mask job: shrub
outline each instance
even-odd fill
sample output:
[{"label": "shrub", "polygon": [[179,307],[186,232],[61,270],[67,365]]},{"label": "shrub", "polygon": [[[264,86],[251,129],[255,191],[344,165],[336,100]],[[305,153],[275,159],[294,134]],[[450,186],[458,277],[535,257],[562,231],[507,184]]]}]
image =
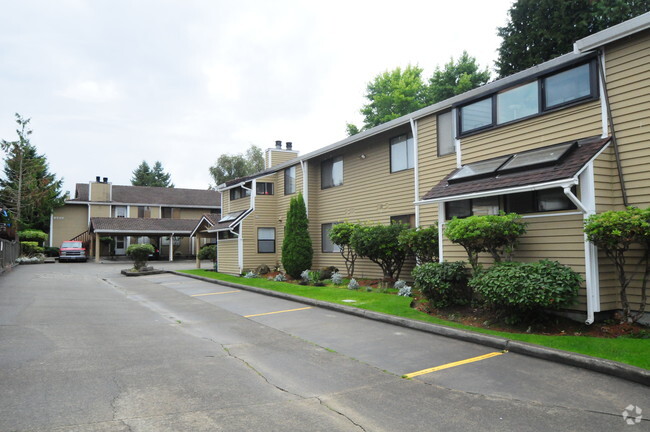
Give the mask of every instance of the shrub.
[{"label": "shrub", "polygon": [[352,234],[358,225],[352,223],[344,222],[333,225],[329,234],[331,241],[339,247],[339,251],[345,262],[347,273],[349,277],[353,277],[355,264],[358,254],[351,245],[351,238]]},{"label": "shrub", "polygon": [[49,237],[47,233],[39,230],[33,230],[29,230],[19,231],[18,234],[20,239],[26,241],[35,242],[39,245],[43,244],[43,242],[47,241]]},{"label": "shrub", "polygon": [[468,273],[464,262],[458,261],[456,262],[428,263],[417,265],[414,269],[412,274],[415,280],[417,286],[434,307],[441,308],[457,305],[463,305],[468,304],[471,299],[471,292],[468,286]]},{"label": "shrub", "polygon": [[31,257],[44,252],[44,248],[39,246],[39,243],[35,241],[20,241],[22,253],[25,256]]},{"label": "shrub", "polygon": [[100,243],[107,246],[109,253],[110,257],[114,256],[115,252],[115,246],[116,242],[114,238],[109,236],[105,236],[107,237],[100,237]]},{"label": "shrub", "polygon": [[257,266],[255,270],[255,273],[259,275],[265,275],[267,274],[271,271],[268,265],[263,264],[258,266]]},{"label": "shrub", "polygon": [[445,236],[453,242],[461,245],[467,252],[470,264],[475,273],[479,270],[478,261],[478,255],[482,252],[489,252],[495,262],[510,261],[518,240],[526,231],[527,224],[519,220],[520,216],[514,212],[509,214],[472,216],[462,219],[454,218],[448,222],[445,231]]},{"label": "shrub", "polygon": [[294,278],[298,278],[303,270],[307,268],[311,268],[313,255],[312,245],[308,230],[308,221],[305,204],[301,193],[292,198],[290,202],[290,207],[287,213],[285,227],[285,234],[282,246],[282,264],[286,272]]},{"label": "shrub", "polygon": [[280,273],[276,275],[274,279],[277,282],[285,282],[286,280],[286,278],[284,274]]},{"label": "shrub", "polygon": [[308,279],[310,283],[315,284],[320,283],[322,279],[321,272],[319,271],[309,271],[308,274]]},{"label": "shrub", "polygon": [[57,247],[44,247],[44,252],[43,252],[46,257],[59,257],[60,253],[60,249]]},{"label": "shrub", "polygon": [[217,245],[204,245],[199,251],[198,258],[201,260],[210,260],[214,262],[217,258]]},{"label": "shrub", "polygon": [[150,244],[132,244],[127,249],[126,254],[134,260],[134,269],[139,270],[146,266],[149,255],[153,254],[155,251],[154,247]]},{"label": "shrub", "polygon": [[359,226],[352,232],[351,239],[351,245],[359,256],[367,258],[379,266],[382,270],[385,279],[391,280],[398,279],[403,265],[408,255],[408,248],[400,244],[398,240],[399,235],[404,231],[410,229],[404,224],[395,223],[388,225],[379,225]]},{"label": "shrub", "polygon": [[521,314],[544,309],[557,309],[571,304],[575,301],[582,280],[581,276],[570,268],[555,261],[543,260],[535,263],[507,262],[497,264],[475,276],[469,283],[483,298],[491,306],[516,314]]},{"label": "shrub", "polygon": [[320,271],[322,280],[329,279],[331,279],[332,275],[333,274],[339,271],[338,270],[335,266],[327,266],[329,267],[325,267]]},{"label": "shrub", "polygon": [[398,296],[412,297],[412,287],[408,285],[407,285],[406,281],[402,280],[397,280],[394,285],[394,288],[398,290]]},{"label": "shrub", "polygon": [[305,270],[300,273],[300,279],[304,281],[309,281],[309,278],[310,270]]},{"label": "shrub", "polygon": [[349,281],[348,285],[348,289],[353,290],[358,290],[360,287],[357,281],[353,278]]},{"label": "shrub", "polygon": [[416,259],[418,263],[432,262],[437,261],[439,249],[438,246],[438,230],[437,226],[433,225],[427,228],[411,229],[406,230],[399,234],[398,242],[409,249],[411,253]]},{"label": "shrub", "polygon": [[338,286],[342,284],[343,282],[343,276],[338,272],[336,272],[331,275],[331,280],[334,285]]}]

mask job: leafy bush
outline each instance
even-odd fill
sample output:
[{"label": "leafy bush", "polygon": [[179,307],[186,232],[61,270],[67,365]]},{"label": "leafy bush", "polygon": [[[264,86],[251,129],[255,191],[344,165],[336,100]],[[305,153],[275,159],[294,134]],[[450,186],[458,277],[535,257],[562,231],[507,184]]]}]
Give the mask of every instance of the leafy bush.
[{"label": "leafy bush", "polygon": [[31,257],[44,252],[44,248],[39,246],[39,243],[34,241],[20,241],[22,253],[25,256]]},{"label": "leafy bush", "polygon": [[334,285],[338,286],[342,284],[343,282],[343,275],[342,275],[338,272],[336,272],[331,275],[331,280]]},{"label": "leafy bush", "polygon": [[517,314],[546,309],[557,309],[572,304],[576,298],[583,278],[570,268],[555,261],[543,260],[535,263],[507,262],[499,263],[475,276],[469,283],[483,298],[491,306]]},{"label": "leafy bush", "polygon": [[438,246],[438,230],[437,226],[433,225],[427,228],[411,229],[406,230],[399,234],[398,242],[407,247],[416,259],[418,263],[432,262],[437,261],[439,249]]},{"label": "leafy bush", "polygon": [[25,230],[23,231],[19,231],[18,234],[20,239],[26,241],[35,242],[39,245],[48,240],[49,237],[47,233],[39,230]]},{"label": "leafy bush", "polygon": [[308,279],[310,283],[315,284],[320,283],[322,280],[321,272],[319,271],[309,271],[308,274]]},{"label": "leafy bush", "polygon": [[154,247],[150,244],[133,244],[128,247],[126,252],[127,256],[131,257],[134,261],[134,269],[139,270],[146,266],[149,255],[153,254],[155,251]]},{"label": "leafy bush", "polygon": [[[643,316],[647,302],[647,284],[650,271],[650,209],[641,209],[631,207],[622,211],[610,211],[590,216],[585,222],[584,230],[588,240],[605,252],[606,256],[614,263],[615,270],[618,281],[621,304],[623,309],[623,321],[629,321],[634,322]],[[637,312],[632,313],[627,293],[627,289],[637,273],[642,274],[640,283],[641,297]],[[642,255],[636,266],[637,271],[629,272],[626,268],[626,262],[631,247],[640,247]]]},{"label": "leafy bush", "polygon": [[417,265],[412,272],[416,285],[421,291],[424,296],[430,301],[431,305],[437,308],[442,308],[457,305],[463,305],[468,304],[472,297],[471,291],[468,287],[468,273],[464,262],[458,261],[456,262],[428,263]]},{"label": "leafy bush", "polygon": [[357,281],[353,278],[349,281],[348,285],[348,289],[353,290],[358,290],[360,287]]},{"label": "leafy bush", "polygon": [[409,253],[408,248],[404,245],[399,243],[398,239],[400,234],[404,231],[409,229],[407,225],[396,223],[388,225],[379,225],[357,226],[352,233],[350,241],[351,245],[359,256],[367,258],[379,266],[382,270],[384,278],[392,280],[398,279],[403,265]]},{"label": "leafy bush", "polygon": [[114,238],[109,236],[104,236],[106,237],[100,237],[100,243],[107,246],[109,254],[111,257],[115,255],[115,248],[116,242]]},{"label": "leafy bush", "polygon": [[470,264],[475,273],[479,270],[478,261],[478,255],[482,252],[489,252],[495,262],[510,261],[518,240],[526,231],[527,224],[520,221],[520,216],[514,212],[509,214],[472,216],[462,219],[454,218],[448,222],[445,231],[445,236],[453,242],[461,245],[467,252]]},{"label": "leafy bush", "polygon": [[303,196],[300,193],[291,199],[290,203],[290,207],[287,213],[285,227],[285,234],[282,246],[282,264],[286,272],[294,278],[298,278],[303,270],[307,268],[311,268],[313,255],[312,243],[309,235],[308,226],[308,220]]},{"label": "leafy bush", "polygon": [[57,247],[44,247],[44,252],[43,252],[46,257],[59,257],[60,253],[60,249]]},{"label": "leafy bush", "polygon": [[217,245],[204,245],[199,251],[198,258],[201,260],[208,260],[215,261],[217,258]]},{"label": "leafy bush", "polygon": [[352,233],[357,229],[358,224],[344,222],[333,225],[333,226],[329,234],[331,241],[339,247],[339,251],[345,262],[347,273],[349,277],[353,277],[355,264],[358,255],[351,244]]}]

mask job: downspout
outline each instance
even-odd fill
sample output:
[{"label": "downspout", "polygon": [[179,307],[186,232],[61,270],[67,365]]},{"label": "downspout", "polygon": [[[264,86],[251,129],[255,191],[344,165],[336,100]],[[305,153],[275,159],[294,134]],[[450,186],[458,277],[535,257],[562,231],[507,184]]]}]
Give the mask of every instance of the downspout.
[{"label": "downspout", "polygon": [[[413,137],[414,171],[414,201],[419,201],[419,178],[418,155],[418,135],[417,124],[412,117],[410,120],[410,124]],[[415,226],[416,228],[420,226],[420,207],[415,205]]]},{"label": "downspout", "polygon": [[306,210],[306,214],[308,218],[309,216],[309,202],[308,185],[309,185],[308,178],[307,167],[308,167],[307,163],[306,165],[302,159],[300,162],[302,174],[303,174],[303,196]]},{"label": "downspout", "polygon": [[604,57],[604,49],[599,50],[598,60],[600,83],[600,88],[602,93],[602,97],[607,113],[607,117],[611,134],[611,141],[614,152],[621,191],[624,206],[628,207],[629,203],[625,183],[615,129],[613,118],[607,87],[607,83],[605,78]]},{"label": "downspout", "polygon": [[438,233],[439,253],[438,251],[439,257],[439,262],[443,263],[444,259],[444,250],[443,246],[444,236],[443,237],[444,222],[446,218],[445,209],[445,202],[438,202]]},{"label": "downspout", "polygon": [[174,233],[171,233],[171,235],[169,238],[170,242],[169,257],[169,261],[172,262],[173,260],[173,249],[174,237]]}]

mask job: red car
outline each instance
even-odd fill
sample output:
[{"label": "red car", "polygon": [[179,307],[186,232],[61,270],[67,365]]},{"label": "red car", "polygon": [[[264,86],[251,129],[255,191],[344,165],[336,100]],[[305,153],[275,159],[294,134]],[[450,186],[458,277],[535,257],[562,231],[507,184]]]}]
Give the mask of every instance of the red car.
[{"label": "red car", "polygon": [[60,249],[59,262],[70,261],[79,261],[86,262],[87,260],[86,251],[81,241],[64,241],[62,244]]}]

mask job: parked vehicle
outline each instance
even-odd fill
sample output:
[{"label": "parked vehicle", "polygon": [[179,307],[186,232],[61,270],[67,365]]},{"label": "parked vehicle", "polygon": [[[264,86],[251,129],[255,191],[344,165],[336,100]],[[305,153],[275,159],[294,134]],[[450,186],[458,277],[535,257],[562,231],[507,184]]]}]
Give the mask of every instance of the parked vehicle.
[{"label": "parked vehicle", "polygon": [[83,243],[80,241],[64,241],[61,246],[59,254],[59,262],[72,261],[79,261],[86,262],[87,260],[86,250],[83,246]]},{"label": "parked vehicle", "polygon": [[160,258],[160,253],[159,249],[156,244],[152,243],[150,243],[153,248],[154,248],[154,252],[151,254],[149,254],[148,259],[151,260],[159,260]]}]

